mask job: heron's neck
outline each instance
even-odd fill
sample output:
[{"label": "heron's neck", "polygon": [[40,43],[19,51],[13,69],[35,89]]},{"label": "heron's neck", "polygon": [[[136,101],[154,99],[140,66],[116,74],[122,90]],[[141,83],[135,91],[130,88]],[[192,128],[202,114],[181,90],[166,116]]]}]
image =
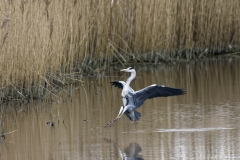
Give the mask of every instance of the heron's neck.
[{"label": "heron's neck", "polygon": [[130,86],[131,81],[136,77],[136,72],[131,72],[131,76],[127,79],[125,87],[126,86]]}]

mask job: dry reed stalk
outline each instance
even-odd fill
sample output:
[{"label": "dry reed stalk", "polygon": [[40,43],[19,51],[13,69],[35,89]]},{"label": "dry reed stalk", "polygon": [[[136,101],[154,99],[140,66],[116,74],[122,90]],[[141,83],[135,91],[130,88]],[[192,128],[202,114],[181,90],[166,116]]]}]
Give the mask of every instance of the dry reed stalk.
[{"label": "dry reed stalk", "polygon": [[[0,33],[0,38],[3,43],[0,49],[0,76],[1,84],[0,88],[5,88],[11,84],[18,86],[27,92],[31,90],[28,86],[33,84],[36,86],[44,86],[45,79],[41,78],[47,75],[59,75],[59,80],[64,81],[60,73],[67,73],[74,69],[75,66],[84,66],[95,65],[98,69],[117,61],[123,62],[131,60],[138,61],[148,60],[156,63],[160,59],[171,60],[171,56],[178,54],[177,59],[182,59],[180,56],[187,58],[195,57],[194,52],[199,53],[197,57],[202,57],[210,52],[219,52],[223,49],[239,49],[240,37],[240,14],[239,10],[240,6],[240,1],[236,0],[228,1],[216,1],[192,0],[180,1],[158,0],[146,1],[134,0],[130,1],[124,0],[77,1],[53,1],[49,0],[39,1],[26,1],[17,0],[13,1],[1,1],[0,6],[2,22]],[[143,60],[138,53],[149,53]],[[158,52],[158,58],[154,53]],[[118,58],[113,58],[115,54]]]}]

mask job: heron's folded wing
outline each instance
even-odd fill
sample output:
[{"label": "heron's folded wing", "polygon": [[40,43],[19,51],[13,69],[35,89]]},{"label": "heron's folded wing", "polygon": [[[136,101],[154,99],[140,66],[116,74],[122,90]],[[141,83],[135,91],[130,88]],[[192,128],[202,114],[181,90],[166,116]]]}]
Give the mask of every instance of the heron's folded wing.
[{"label": "heron's folded wing", "polygon": [[135,104],[136,108],[140,107],[144,102],[147,99],[149,99],[157,97],[164,97],[173,96],[182,95],[186,93],[187,92],[183,89],[167,87],[162,85],[156,85],[156,84],[147,87],[132,94],[134,95],[132,95],[134,102],[134,106]]}]

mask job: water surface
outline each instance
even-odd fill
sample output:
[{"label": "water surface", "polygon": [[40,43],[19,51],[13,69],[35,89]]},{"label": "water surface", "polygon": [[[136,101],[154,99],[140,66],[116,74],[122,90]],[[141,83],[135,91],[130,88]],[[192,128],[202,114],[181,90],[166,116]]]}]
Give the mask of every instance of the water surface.
[{"label": "water surface", "polygon": [[178,88],[186,88],[187,94],[182,96],[163,98],[158,98],[145,101],[144,105],[137,110],[142,113],[141,119],[136,122],[129,121],[125,114],[120,120],[116,121],[112,127],[108,128],[103,127],[107,122],[116,117],[122,104],[120,94],[122,90],[110,86],[109,82],[116,79],[121,80],[126,80],[129,74],[120,72],[121,67],[116,67],[107,72],[105,77],[97,78],[83,78],[84,84],[73,87],[70,98],[69,93],[63,93],[62,96],[67,102],[62,102],[61,96],[52,103],[47,103],[35,102],[28,105],[20,112],[16,111],[22,106],[12,106],[7,108],[6,113],[2,113],[1,120],[4,124],[2,128],[5,134],[5,140],[1,136],[0,151],[0,155],[1,159],[11,160],[14,159],[20,160],[33,159],[101,159],[105,160],[110,159],[121,159],[125,156],[131,157],[138,160],[145,159],[240,159],[240,107],[240,60],[236,59],[230,59],[226,60],[217,60],[205,61],[194,63],[183,63],[172,65],[166,65],[160,64],[156,66],[143,65],[135,66],[137,73],[137,78],[133,81],[131,85],[134,91],[155,83]]}]

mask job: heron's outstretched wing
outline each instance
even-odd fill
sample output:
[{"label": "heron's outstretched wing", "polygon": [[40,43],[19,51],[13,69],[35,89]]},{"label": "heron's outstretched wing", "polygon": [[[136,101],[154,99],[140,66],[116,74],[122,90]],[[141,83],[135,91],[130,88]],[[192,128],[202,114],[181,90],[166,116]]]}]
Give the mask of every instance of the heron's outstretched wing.
[{"label": "heron's outstretched wing", "polygon": [[173,96],[182,95],[186,93],[187,92],[183,89],[176,88],[166,87],[162,85],[156,85],[156,84],[147,87],[134,93],[133,93],[132,97],[133,97],[134,104],[136,107],[137,108],[141,106],[147,98],[148,99],[149,99],[157,97],[164,97]]},{"label": "heron's outstretched wing", "polygon": [[124,81],[120,81],[116,80],[112,82],[110,82],[112,85],[121,89],[123,89],[123,87],[124,87],[126,83]]}]

